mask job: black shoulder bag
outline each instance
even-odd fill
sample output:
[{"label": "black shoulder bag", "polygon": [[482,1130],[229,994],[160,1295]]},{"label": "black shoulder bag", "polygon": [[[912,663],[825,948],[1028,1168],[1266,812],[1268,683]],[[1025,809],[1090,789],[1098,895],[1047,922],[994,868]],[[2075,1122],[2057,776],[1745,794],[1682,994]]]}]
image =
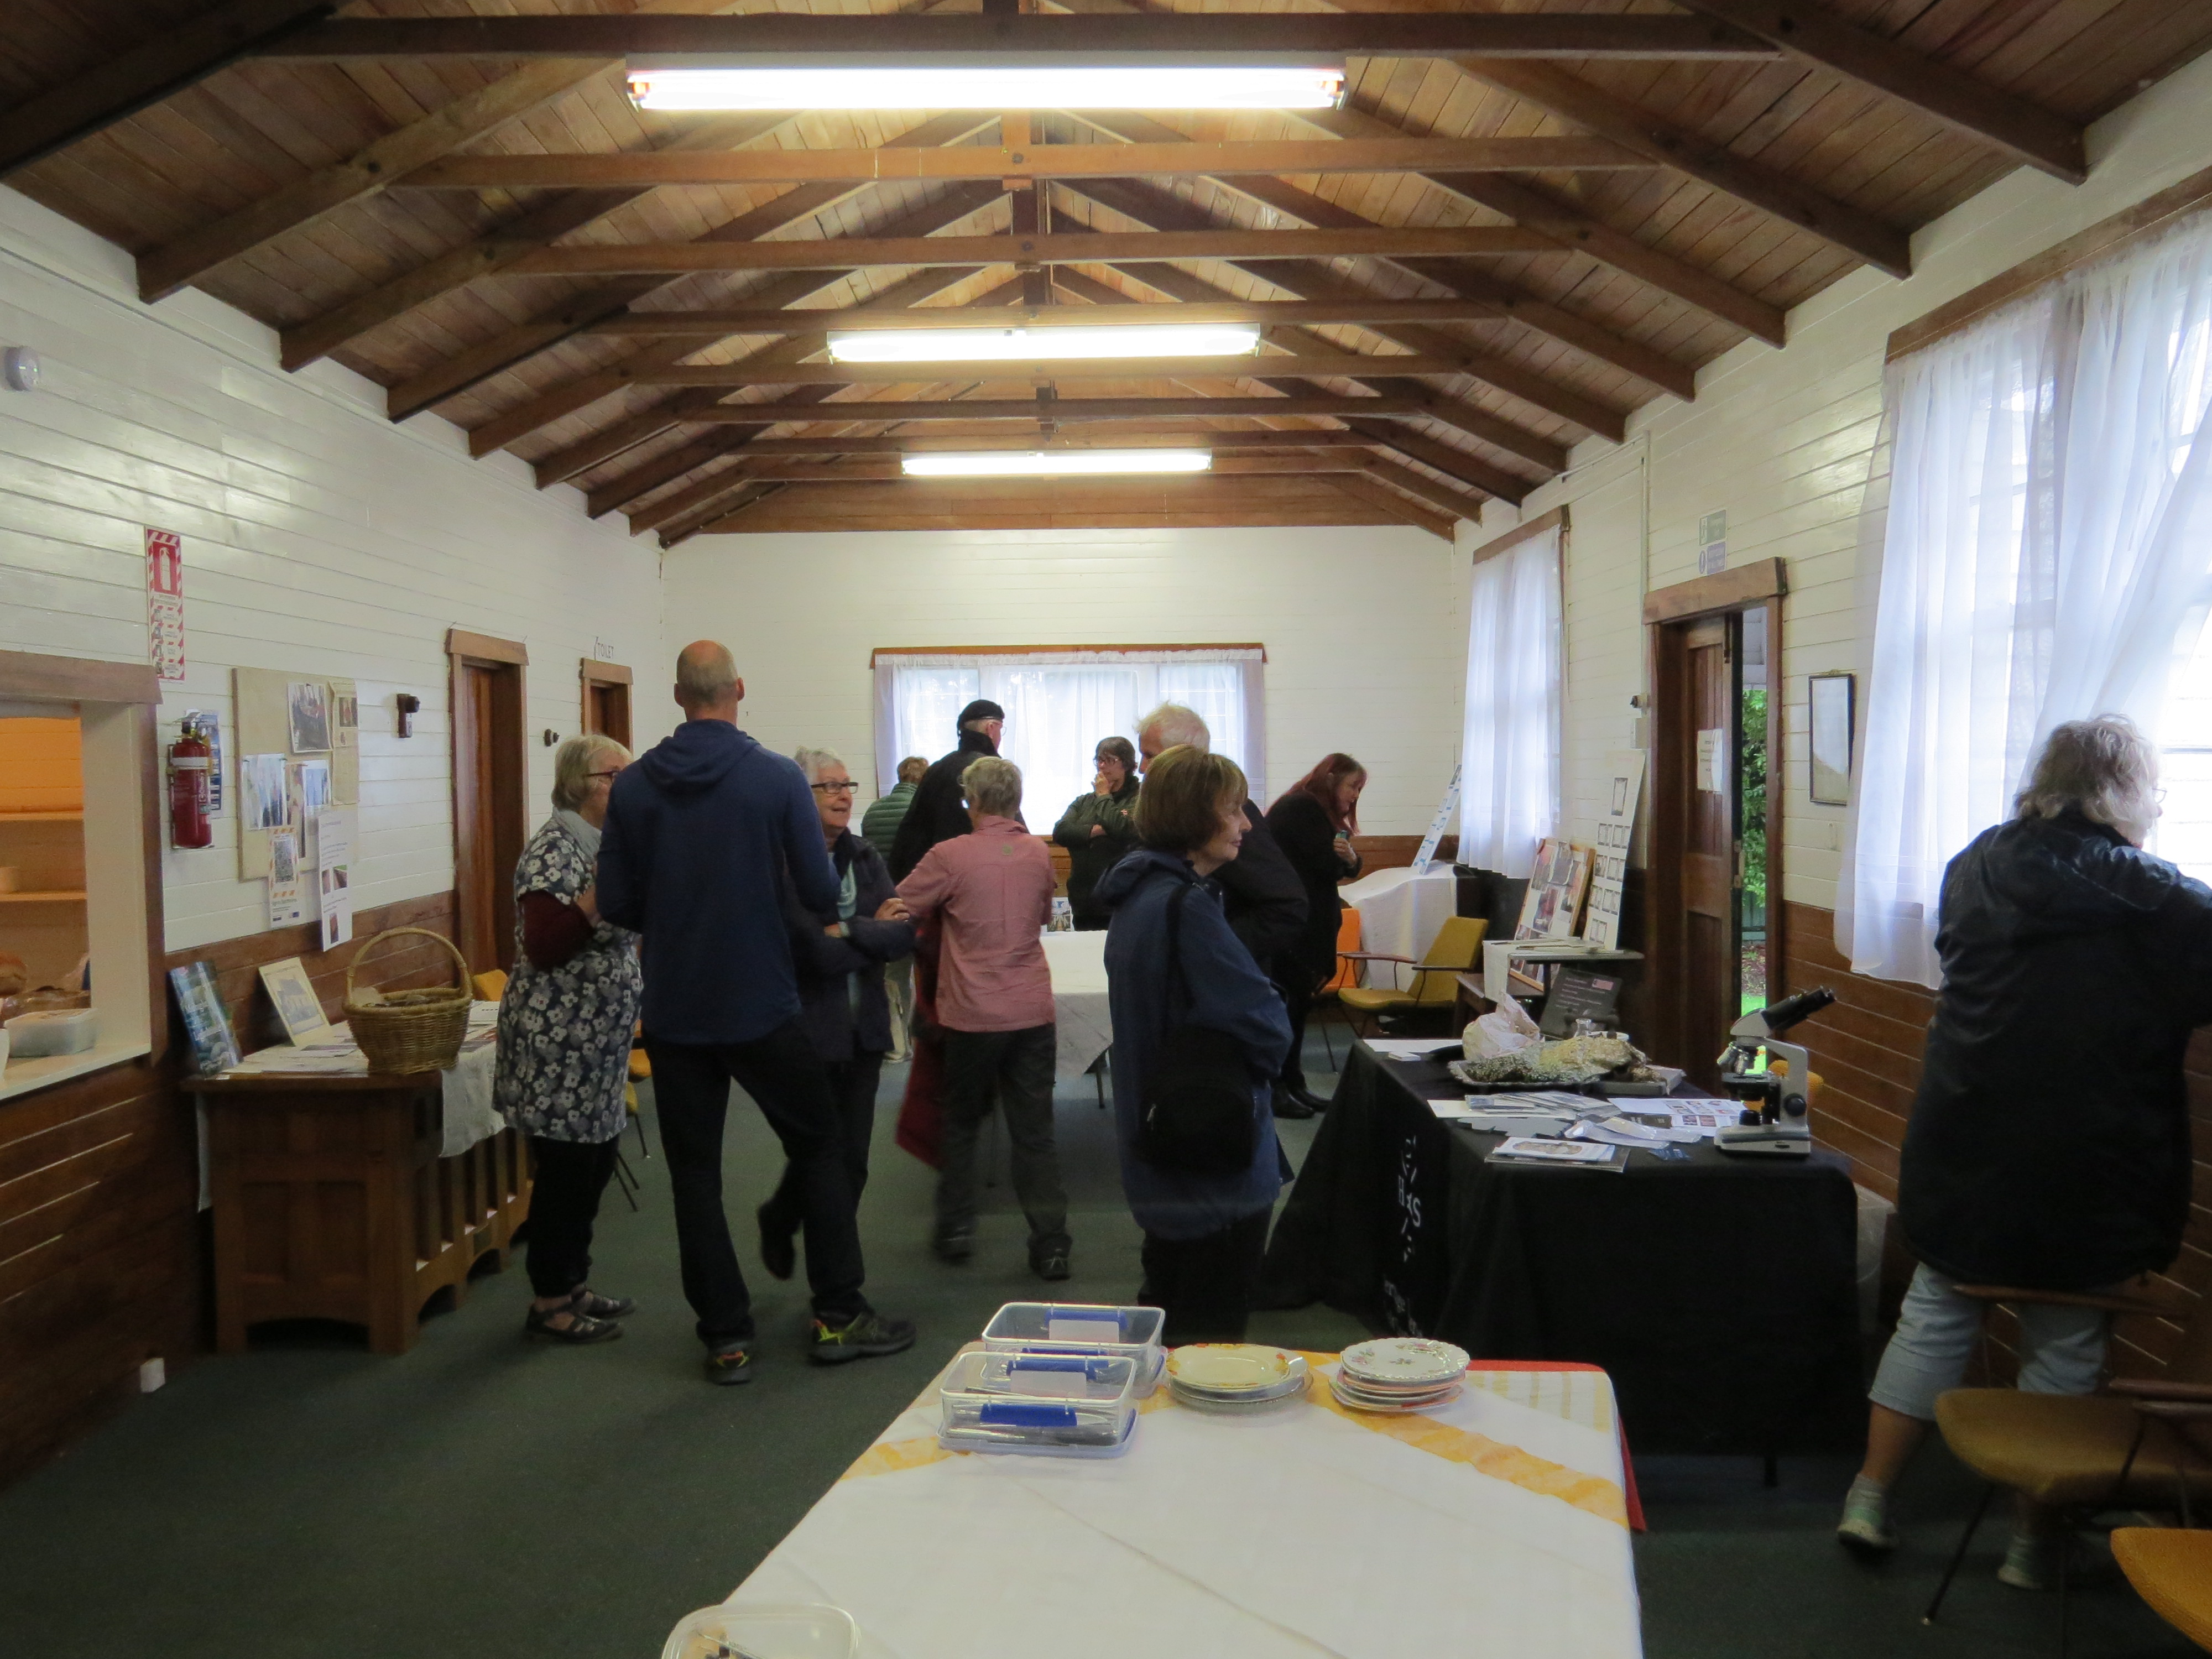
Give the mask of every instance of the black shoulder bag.
[{"label": "black shoulder bag", "polygon": [[[1194,1176],[1223,1176],[1241,1173],[1250,1166],[1259,1139],[1252,1087],[1243,1046],[1230,1033],[1183,1021],[1170,1024],[1144,1089],[1133,1149],[1141,1160],[1164,1170]],[[1169,995],[1171,1011],[1177,1004],[1188,1010],[1192,1000],[1181,952],[1181,922],[1190,884],[1180,883],[1168,906]]]}]

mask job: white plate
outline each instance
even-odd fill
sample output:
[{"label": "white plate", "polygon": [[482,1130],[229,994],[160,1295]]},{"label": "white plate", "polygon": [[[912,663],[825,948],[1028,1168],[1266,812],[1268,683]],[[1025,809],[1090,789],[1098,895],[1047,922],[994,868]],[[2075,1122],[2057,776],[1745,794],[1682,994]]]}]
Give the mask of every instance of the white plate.
[{"label": "white plate", "polygon": [[1403,1388],[1453,1382],[1464,1374],[1471,1362],[1468,1352],[1453,1345],[1429,1339],[1397,1337],[1372,1340],[1345,1350],[1340,1358],[1340,1369],[1354,1381]]},{"label": "white plate", "polygon": [[1459,1397],[1462,1390],[1456,1382],[1442,1396],[1419,1397],[1411,1401],[1379,1401],[1371,1397],[1349,1394],[1343,1386],[1332,1380],[1332,1392],[1335,1399],[1348,1409],[1374,1414],[1418,1414],[1449,1403]]},{"label": "white plate", "polygon": [[1200,1412],[1227,1414],[1243,1414],[1268,1410],[1300,1399],[1307,1388],[1307,1378],[1303,1373],[1283,1389],[1272,1393],[1228,1397],[1187,1390],[1170,1382],[1169,1390],[1179,1405]]},{"label": "white plate", "polygon": [[1176,1348],[1168,1355],[1166,1371],[1171,1385],[1201,1389],[1225,1399],[1257,1395],[1271,1395],[1295,1377],[1302,1377],[1309,1367],[1302,1356],[1267,1346],[1249,1344],[1194,1344]]}]

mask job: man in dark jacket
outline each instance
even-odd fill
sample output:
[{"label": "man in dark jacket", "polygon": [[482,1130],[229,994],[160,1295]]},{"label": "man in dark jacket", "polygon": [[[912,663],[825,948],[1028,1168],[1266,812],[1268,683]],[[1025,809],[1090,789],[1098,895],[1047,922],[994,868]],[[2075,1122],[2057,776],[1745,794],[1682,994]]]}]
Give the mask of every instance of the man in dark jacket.
[{"label": "man in dark jacket", "polygon": [[[1304,936],[1309,912],[1305,885],[1282,851],[1260,808],[1248,798],[1243,807],[1248,827],[1237,857],[1217,872],[1214,879],[1222,890],[1228,925],[1264,971],[1272,975],[1279,959],[1296,947]],[[1164,750],[1182,744],[1210,753],[1210,732],[1201,716],[1186,706],[1164,703],[1143,718],[1137,738],[1141,772]],[[1275,1116],[1291,1119],[1311,1118],[1315,1110],[1279,1089],[1273,1103]]]},{"label": "man in dark jacket", "polygon": [[[1838,1534],[1855,1548],[1892,1549],[1886,1492],[1923,1436],[1938,1394],[1961,1382],[1986,1310],[1956,1285],[1990,1283],[2060,1293],[2098,1291],[2169,1265],[2179,1251],[2191,1201],[2191,1143],[2183,1060],[2193,1029],[2212,1018],[2212,890],[2139,848],[2156,817],[2157,751],[2125,719],[2109,715],[2057,726],[2017,799],[2018,816],[1981,834],[1946,869],[1936,941],[1944,981],[1900,1157],[1899,1223],[1919,1264],[1873,1386],[1868,1460],[1849,1498]],[[2078,1395],[2095,1389],[2106,1347],[2106,1316],[2094,1309],[2024,1301],[2019,1307],[2024,1391]],[[2034,1589],[2048,1576],[2048,1538],[2033,1523],[2020,1529],[2000,1577]]]},{"label": "man in dark jacket", "polygon": [[[793,757],[810,785],[826,844],[840,882],[836,904],[818,911],[804,906],[788,874],[782,884],[782,912],[798,975],[803,1028],[828,1074],[848,1170],[856,1202],[866,1184],[877,1093],[884,1055],[893,1048],[893,1015],[885,985],[886,965],[911,957],[915,931],[877,848],[849,829],[856,787],[842,757],[827,749],[800,749]],[[763,1260],[775,1277],[789,1278],[795,1267],[794,1237],[803,1222],[803,1170],[788,1162],[781,1185],[758,1213]]]},{"label": "man in dark jacket", "polygon": [[935,844],[969,832],[973,826],[964,802],[960,776],[975,758],[996,755],[1005,721],[1004,709],[994,702],[980,698],[965,706],[957,721],[957,747],[931,766],[916,789],[898,830],[889,863],[894,880],[902,881]]},{"label": "man in dark jacket", "polygon": [[623,773],[611,793],[598,866],[598,904],[606,920],[643,933],[645,1046],[653,1067],[657,1114],[668,1158],[684,1288],[708,1351],[708,1376],[718,1383],[749,1381],[753,1323],[749,1295],[732,1243],[721,1197],[721,1141],[730,1081],[734,1078],[760,1106],[803,1178],[805,1229],[814,1315],[812,1357],[822,1364],[901,1352],[915,1340],[912,1325],[875,1315],[862,1292],[865,1273],[853,1192],[825,1073],[799,1023],[800,1005],[778,889],[786,867],[802,903],[834,909],[840,892],[807,784],[794,763],[769,753],[735,726],[743,686],[726,647],[702,640],[679,654],[675,693],[686,722]]}]

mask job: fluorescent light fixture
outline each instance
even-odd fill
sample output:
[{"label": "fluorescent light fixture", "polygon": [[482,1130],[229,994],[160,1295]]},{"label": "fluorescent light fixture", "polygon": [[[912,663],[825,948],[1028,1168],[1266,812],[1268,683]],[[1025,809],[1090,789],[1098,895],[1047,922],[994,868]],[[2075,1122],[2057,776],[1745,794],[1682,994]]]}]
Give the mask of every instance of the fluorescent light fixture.
[{"label": "fluorescent light fixture", "polygon": [[802,62],[632,64],[627,71],[631,99],[640,108],[661,111],[1118,109],[1316,109],[1338,106],[1346,79],[1342,65],[1307,63],[1194,64],[1187,61],[1169,64],[1053,62],[936,63],[919,58],[908,64],[838,66]]},{"label": "fluorescent light fixture", "polygon": [[1025,362],[1244,356],[1255,350],[1261,333],[1258,325],[1157,325],[1072,326],[834,331],[827,337],[830,357],[839,363],[892,363],[923,362]]},{"label": "fluorescent light fixture", "polygon": [[1212,457],[1209,450],[1143,448],[1136,449],[1046,452],[908,453],[901,459],[904,476],[921,477],[1033,477],[1129,474],[1194,473],[1210,471]]}]

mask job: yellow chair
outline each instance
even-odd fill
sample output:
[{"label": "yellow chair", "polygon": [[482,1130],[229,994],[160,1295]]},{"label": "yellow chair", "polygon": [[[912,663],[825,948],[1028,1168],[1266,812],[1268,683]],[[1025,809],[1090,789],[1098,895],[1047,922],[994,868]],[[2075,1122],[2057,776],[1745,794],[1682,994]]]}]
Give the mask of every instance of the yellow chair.
[{"label": "yellow chair", "polygon": [[1449,1016],[1457,997],[1456,975],[1475,968],[1488,927],[1486,919],[1453,916],[1446,921],[1420,961],[1384,953],[1354,951],[1340,953],[1347,962],[1387,962],[1415,967],[1413,987],[1406,990],[1348,985],[1337,993],[1340,1004],[1350,1013],[1366,1017],[1370,1035],[1382,1015],[1435,1012]]},{"label": "yellow chair", "polygon": [[2154,1613],[2198,1646],[2212,1652],[2212,1531],[2129,1527],[2114,1530],[2109,1537],[2113,1554],[2130,1583]]},{"label": "yellow chair", "polygon": [[1985,1488],[1923,1620],[1932,1624],[1997,1487],[2010,1487],[2038,1506],[2059,1511],[2060,1651],[2066,1647],[2072,1531],[2084,1516],[2118,1504],[2175,1504],[2189,1525],[2192,1502],[2212,1497],[2212,1437],[2193,1445],[2212,1419],[2212,1317],[2202,1298],[2190,1311],[2142,1297],[2032,1291],[2004,1286],[1960,1285],[1960,1291],[1992,1305],[2045,1304],[2095,1308],[2112,1313],[2185,1320],[2182,1340],[2166,1371],[2159,1377],[2115,1379],[2103,1394],[2078,1396],[2024,1393],[2014,1389],[1978,1388],[1948,1390],[1936,1402],[1936,1423],[1950,1451],[1985,1480]]},{"label": "yellow chair", "polygon": [[495,1002],[502,1000],[508,978],[507,970],[496,969],[473,975],[471,980],[472,994],[477,1000]]}]

